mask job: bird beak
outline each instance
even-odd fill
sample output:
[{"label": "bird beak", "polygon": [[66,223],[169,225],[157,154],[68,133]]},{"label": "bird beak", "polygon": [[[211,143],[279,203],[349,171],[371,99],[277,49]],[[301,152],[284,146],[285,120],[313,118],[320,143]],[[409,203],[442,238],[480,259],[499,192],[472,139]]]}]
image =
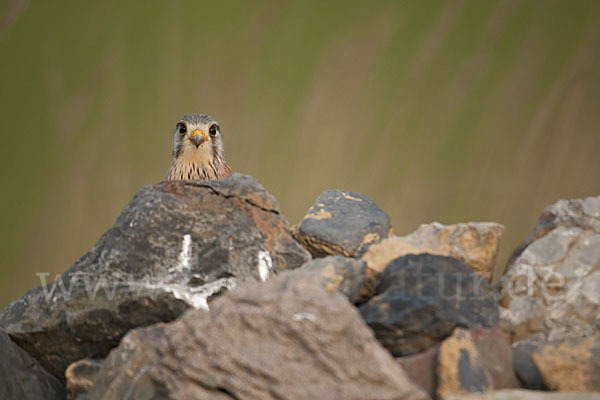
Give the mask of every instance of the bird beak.
[{"label": "bird beak", "polygon": [[206,138],[204,132],[201,130],[197,129],[192,132],[190,141],[194,144],[197,148],[205,142]]}]

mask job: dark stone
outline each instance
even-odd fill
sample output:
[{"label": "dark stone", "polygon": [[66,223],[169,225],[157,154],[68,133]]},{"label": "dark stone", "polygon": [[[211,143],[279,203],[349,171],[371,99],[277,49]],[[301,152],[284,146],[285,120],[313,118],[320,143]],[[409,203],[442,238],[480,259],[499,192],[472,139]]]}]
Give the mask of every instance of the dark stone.
[{"label": "dark stone", "polygon": [[310,255],[291,237],[287,221],[280,213],[276,200],[251,177],[233,174],[225,179],[212,181],[165,182],[144,187],[124,209],[113,227],[103,235],[95,246],[52,284],[35,288],[8,306],[0,315],[0,324],[18,344],[39,361],[50,372],[64,380],[64,369],[78,359],[104,357],[130,329],[176,318],[190,307],[207,308],[211,298],[247,280],[264,280],[271,274],[298,267],[310,259]]},{"label": "dark stone", "polygon": [[539,334],[513,344],[513,367],[517,376],[522,384],[524,388],[532,390],[547,390],[541,375],[532,358],[532,354],[534,350],[545,342],[543,335]]},{"label": "dark stone", "polygon": [[174,322],[134,330],[127,334],[105,361],[89,395],[91,400],[172,398],[177,399],[374,399],[426,399],[427,395],[408,380],[403,370],[377,342],[358,314],[345,297],[337,293],[329,295],[315,285],[294,278],[294,274],[287,273],[261,284],[248,284],[227,293],[214,301],[210,312],[191,310]]},{"label": "dark stone", "polygon": [[102,363],[102,359],[84,359],[72,363],[66,370],[65,375],[67,382],[67,400],[71,400],[78,399],[89,392],[93,384],[100,369]]},{"label": "dark stone", "polygon": [[460,381],[464,388],[469,392],[481,392],[486,390],[491,386],[483,369],[479,368],[476,368],[471,364],[469,352],[465,349],[460,349],[460,357],[458,361],[458,368],[457,368]]},{"label": "dark stone", "polygon": [[294,275],[293,279],[304,279],[319,286],[329,293],[338,291],[346,296],[350,302],[354,303],[358,300],[366,270],[366,261],[340,256],[327,256],[329,257],[315,259],[305,264],[300,268],[294,270],[289,273]]},{"label": "dark stone", "polygon": [[364,319],[374,331],[378,340],[395,356],[410,355],[426,349],[450,335],[455,327],[495,327],[498,321],[498,311],[493,290],[487,282],[474,273],[472,269],[461,262],[452,258],[428,254],[402,256],[390,262],[385,269],[380,283],[376,290],[376,295],[359,308]]},{"label": "dark stone", "polygon": [[360,257],[370,245],[377,243],[391,234],[391,224],[389,216],[383,211],[370,199],[362,194],[337,190],[325,190],[315,201],[304,218],[299,225],[295,234],[296,239],[316,257],[321,257],[327,255],[340,255],[350,257]]},{"label": "dark stone", "polygon": [[8,335],[0,330],[0,399],[5,400],[10,400],[65,399],[65,389],[61,382],[55,377],[49,373],[34,359],[29,354],[12,342]]}]

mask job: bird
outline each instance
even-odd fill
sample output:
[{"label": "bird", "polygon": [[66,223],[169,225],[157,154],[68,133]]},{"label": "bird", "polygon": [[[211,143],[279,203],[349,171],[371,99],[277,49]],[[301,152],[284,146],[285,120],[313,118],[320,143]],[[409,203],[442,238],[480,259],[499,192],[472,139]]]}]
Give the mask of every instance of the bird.
[{"label": "bird", "polygon": [[177,122],[173,138],[172,159],[167,173],[166,180],[209,180],[225,178],[230,175],[232,171],[224,157],[224,148],[219,125],[216,120],[206,114],[187,114]]}]

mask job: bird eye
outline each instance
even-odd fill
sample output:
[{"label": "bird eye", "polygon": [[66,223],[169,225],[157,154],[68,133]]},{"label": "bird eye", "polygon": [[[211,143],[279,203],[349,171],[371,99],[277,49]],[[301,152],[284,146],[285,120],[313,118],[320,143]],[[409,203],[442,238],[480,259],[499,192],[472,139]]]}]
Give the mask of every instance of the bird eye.
[{"label": "bird eye", "polygon": [[186,133],[187,129],[185,125],[183,124],[179,124],[178,128],[178,132],[182,135],[184,135]]},{"label": "bird eye", "polygon": [[212,125],[209,129],[209,133],[211,136],[215,136],[218,132],[218,126],[216,125]]}]

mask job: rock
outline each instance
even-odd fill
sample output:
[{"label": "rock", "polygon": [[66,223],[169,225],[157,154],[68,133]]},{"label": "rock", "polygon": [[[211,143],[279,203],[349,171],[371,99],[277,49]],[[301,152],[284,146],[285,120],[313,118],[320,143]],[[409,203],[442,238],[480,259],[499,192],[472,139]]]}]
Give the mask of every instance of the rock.
[{"label": "rock", "polygon": [[50,372],[64,380],[64,369],[75,360],[91,357],[104,357],[109,349],[117,345],[122,335],[133,328],[174,319],[190,307],[207,308],[209,299],[246,280],[265,280],[272,274],[298,267],[311,257],[290,235],[287,221],[280,213],[275,199],[262,188],[252,177],[232,173],[228,178],[212,181],[163,182],[143,188],[125,208],[112,228],[104,234],[93,248],[51,284],[35,288],[8,306],[0,315],[0,324],[20,346],[37,359]]},{"label": "rock", "polygon": [[377,342],[358,314],[345,297],[337,293],[329,295],[317,286],[293,278],[293,274],[284,274],[262,284],[248,284],[227,293],[214,301],[210,312],[191,310],[174,322],[133,330],[125,336],[119,346],[108,356],[90,393],[90,399],[148,399],[152,398],[237,399],[295,399],[299,398],[332,399],[426,399],[427,395],[408,380],[403,370]]},{"label": "rock", "polygon": [[13,400],[64,399],[65,395],[64,387],[58,379],[43,369],[41,365],[22,349],[12,342],[8,335],[0,330],[0,398],[4,400]]},{"label": "rock", "polygon": [[401,256],[389,263],[384,272],[375,296],[358,308],[364,319],[373,330],[378,340],[395,356],[410,355],[426,349],[450,335],[455,327],[460,326],[469,328],[478,326],[494,327],[498,320],[498,311],[493,291],[487,282],[473,272],[471,268],[459,261],[448,257],[426,254]]},{"label": "rock", "polygon": [[513,368],[513,359],[512,348],[505,335],[499,328],[488,329],[486,328],[476,327],[468,331],[468,332],[480,355],[485,370],[489,376],[494,389],[522,388]]},{"label": "rock", "polygon": [[600,332],[600,197],[575,200],[562,200],[544,210],[538,222],[529,235],[514,253],[501,280],[501,299],[500,324],[504,330],[510,334],[513,341],[518,341],[539,333],[549,340],[557,340],[589,336]]},{"label": "rock", "polygon": [[438,395],[442,396],[472,392],[477,392],[510,388],[521,388],[520,384],[513,370],[511,347],[503,333],[498,328],[490,329],[477,327],[469,330],[456,328],[452,336],[443,341],[440,347],[437,368]]},{"label": "rock", "polygon": [[547,342],[536,347],[532,353],[532,358],[545,384],[550,390],[565,391],[600,391],[600,335],[590,336],[590,337]]},{"label": "rock", "polygon": [[483,360],[469,332],[460,328],[456,328],[453,335],[442,342],[439,352],[437,369],[438,385],[437,389],[439,398],[452,394],[462,394],[472,392],[485,392],[493,389],[493,385],[492,380],[485,368]]},{"label": "rock", "polygon": [[517,376],[524,388],[532,390],[547,390],[540,373],[532,359],[532,354],[534,350],[545,342],[545,340],[542,334],[538,334],[521,341],[513,343],[513,367]]},{"label": "rock", "polygon": [[391,235],[391,224],[389,216],[376,205],[371,199],[361,194],[337,190],[326,190],[317,198],[293,235],[314,257],[322,257],[328,255],[340,255],[348,257],[360,257],[370,245],[374,244]]},{"label": "rock", "polygon": [[420,353],[408,356],[396,358],[396,360],[402,367],[410,380],[428,393],[430,397],[435,398],[436,394],[436,368],[439,349],[439,345],[436,345]]},{"label": "rock", "polygon": [[549,392],[525,390],[510,390],[507,389],[503,390],[489,392],[473,394],[453,395],[446,396],[441,400],[600,400],[600,394],[596,393],[568,392]]},{"label": "rock", "polygon": [[366,268],[366,264],[364,261],[340,256],[327,256],[329,257],[315,259],[305,264],[302,267],[289,272],[294,275],[294,279],[304,279],[322,288],[328,293],[332,293],[338,291],[346,296],[350,302],[354,303],[358,300],[364,277]]},{"label": "rock", "polygon": [[362,298],[365,299],[371,296],[374,289],[377,285],[382,271],[391,260],[405,255],[427,253],[451,257],[459,260],[469,266],[480,276],[490,282],[499,250],[500,242],[504,229],[502,225],[491,222],[472,222],[445,226],[439,223],[423,224],[414,232],[406,236],[400,237],[391,237],[369,247],[363,258],[367,263],[367,275],[364,286]]},{"label": "rock", "polygon": [[100,369],[102,363],[102,359],[84,359],[72,363],[66,370],[65,375],[67,383],[67,400],[74,400],[80,396],[88,393],[94,382]]}]

